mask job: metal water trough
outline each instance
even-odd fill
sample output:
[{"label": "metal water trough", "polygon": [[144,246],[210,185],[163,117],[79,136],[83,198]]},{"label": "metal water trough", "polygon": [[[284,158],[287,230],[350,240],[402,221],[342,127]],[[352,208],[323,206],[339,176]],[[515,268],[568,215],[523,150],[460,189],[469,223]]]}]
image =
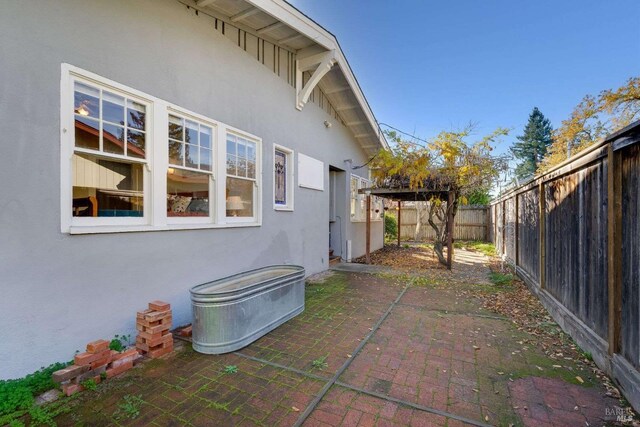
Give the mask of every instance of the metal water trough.
[{"label": "metal water trough", "polygon": [[282,265],[275,265],[238,274],[196,286],[190,289],[191,294],[193,317],[192,342],[194,350],[207,354],[220,354],[235,351],[249,344],[304,311],[305,271],[302,266]]}]

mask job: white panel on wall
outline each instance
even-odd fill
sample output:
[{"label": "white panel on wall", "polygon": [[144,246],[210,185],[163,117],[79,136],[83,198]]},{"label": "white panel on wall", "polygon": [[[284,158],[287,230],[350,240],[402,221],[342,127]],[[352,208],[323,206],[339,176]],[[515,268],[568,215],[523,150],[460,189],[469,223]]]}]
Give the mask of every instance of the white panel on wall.
[{"label": "white panel on wall", "polygon": [[324,189],[324,164],[323,162],[300,153],[298,155],[298,186],[323,191]]}]

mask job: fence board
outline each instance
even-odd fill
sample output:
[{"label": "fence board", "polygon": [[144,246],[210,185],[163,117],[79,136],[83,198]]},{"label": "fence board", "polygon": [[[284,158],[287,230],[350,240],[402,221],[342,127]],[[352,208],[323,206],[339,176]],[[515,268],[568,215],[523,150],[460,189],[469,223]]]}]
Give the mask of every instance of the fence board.
[{"label": "fence board", "polygon": [[639,293],[640,283],[640,246],[638,241],[640,234],[640,200],[638,196],[640,185],[640,146],[636,145],[623,150],[621,163],[622,175],[622,308],[620,348],[623,356],[636,368],[640,367],[640,297]]},{"label": "fence board", "polygon": [[[487,206],[460,206],[455,217],[454,240],[487,240],[488,226]],[[401,212],[402,222],[400,229],[401,233],[401,239],[406,240],[431,241],[435,238],[435,233],[433,229],[427,222],[428,214],[426,207],[421,224],[417,240],[415,234],[417,219],[417,208],[409,206],[408,207],[403,207]],[[397,218],[397,210],[390,210],[389,213]],[[435,221],[437,225],[441,225],[441,221]]]},{"label": "fence board", "polygon": [[539,278],[539,190],[537,186],[527,191],[518,195],[519,200],[518,223],[518,240],[516,243],[518,246],[518,265],[529,275],[538,282]]}]

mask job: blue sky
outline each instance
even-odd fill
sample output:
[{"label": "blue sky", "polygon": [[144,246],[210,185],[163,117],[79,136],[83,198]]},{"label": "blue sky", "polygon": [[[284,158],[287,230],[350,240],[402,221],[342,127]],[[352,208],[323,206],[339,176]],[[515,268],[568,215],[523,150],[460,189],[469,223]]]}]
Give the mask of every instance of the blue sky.
[{"label": "blue sky", "polygon": [[514,129],[496,152],[503,152],[520,135],[532,109],[536,105],[556,128],[585,94],[597,94],[600,90],[619,87],[630,77],[640,75],[640,0],[556,0],[552,1],[486,0],[414,1],[364,0],[290,0],[291,3],[336,35],[378,120],[425,138],[432,137],[441,130],[462,127],[471,121],[478,122],[478,137],[500,126]]}]

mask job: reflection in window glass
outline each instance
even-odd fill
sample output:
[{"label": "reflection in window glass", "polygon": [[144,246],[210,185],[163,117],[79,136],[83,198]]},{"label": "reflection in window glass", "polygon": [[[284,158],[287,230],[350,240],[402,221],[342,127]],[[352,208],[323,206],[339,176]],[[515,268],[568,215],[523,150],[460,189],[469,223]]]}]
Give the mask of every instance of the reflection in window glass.
[{"label": "reflection in window glass", "polygon": [[75,82],[74,89],[75,147],[142,159],[146,158],[146,107],[142,104],[108,91],[97,88],[85,83]]},{"label": "reflection in window glass", "polygon": [[209,187],[210,175],[208,174],[191,171],[169,168],[167,175],[167,215],[171,217],[190,217],[201,216],[205,217],[209,215]]},{"label": "reflection in window glass", "polygon": [[213,131],[211,127],[170,114],[168,127],[169,135],[168,148],[169,146],[169,160],[170,164],[183,167],[211,171],[213,162],[211,148]]},{"label": "reflection in window glass", "polygon": [[143,164],[129,163],[119,160],[114,160],[83,153],[74,153],[72,162],[73,172],[73,216],[106,217],[143,217],[143,201],[144,177]]},{"label": "reflection in window glass", "polygon": [[249,180],[227,177],[226,184],[226,190],[227,194],[226,201],[226,213],[227,217],[253,217],[254,215],[253,203],[254,195],[254,182]]}]

